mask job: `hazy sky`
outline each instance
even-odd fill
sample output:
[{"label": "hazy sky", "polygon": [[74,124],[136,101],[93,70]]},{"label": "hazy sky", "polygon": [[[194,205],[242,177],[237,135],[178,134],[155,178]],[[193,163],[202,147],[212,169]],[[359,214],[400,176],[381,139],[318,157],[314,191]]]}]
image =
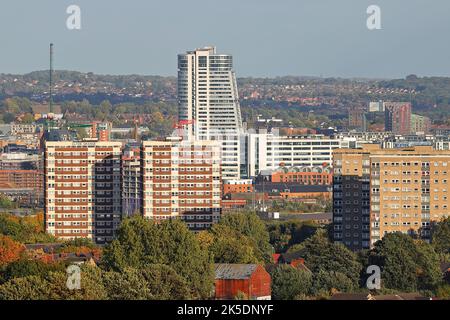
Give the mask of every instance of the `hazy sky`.
[{"label": "hazy sky", "polygon": [[[0,73],[25,73],[36,70],[48,69],[48,43],[55,42],[55,68],[107,74],[145,74],[176,75],[176,54],[207,45],[215,45],[220,52],[233,54],[237,76],[271,76],[294,75],[358,77],[403,77],[409,74],[450,76],[450,0],[119,0],[0,0]],[[81,30],[67,30],[66,25],[66,9],[71,3],[81,7]],[[367,7],[372,4],[380,5],[382,30],[369,31],[366,26]]]}]

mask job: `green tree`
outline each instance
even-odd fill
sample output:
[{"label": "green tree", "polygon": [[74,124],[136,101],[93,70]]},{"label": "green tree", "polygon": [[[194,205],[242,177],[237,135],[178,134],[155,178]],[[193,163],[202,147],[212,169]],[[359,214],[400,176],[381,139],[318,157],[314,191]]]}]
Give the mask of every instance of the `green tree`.
[{"label": "green tree", "polygon": [[2,194],[0,194],[0,208],[7,209],[12,209],[16,207],[13,201],[10,200],[6,195]]},{"label": "green tree", "polygon": [[271,272],[272,282],[272,295],[275,300],[292,300],[299,296],[307,296],[311,293],[312,285],[312,274],[306,270],[302,269],[295,268],[289,265],[279,265]]},{"label": "green tree", "polygon": [[34,122],[34,118],[32,114],[28,113],[27,113],[23,116],[22,121],[22,123],[29,124],[33,123]]},{"label": "green tree", "polygon": [[50,294],[50,289],[48,281],[39,276],[28,276],[26,277],[13,279],[1,285],[0,286],[0,300],[45,300],[49,298]]},{"label": "green tree", "polygon": [[271,255],[273,253],[273,249],[269,243],[270,237],[265,225],[261,219],[253,212],[246,213],[236,213],[224,215],[218,225],[223,225],[228,226],[232,229],[253,240],[255,243],[260,253],[260,256],[267,262],[273,261]]},{"label": "green tree", "polygon": [[406,292],[413,292],[419,290],[432,290],[437,286],[442,277],[439,265],[439,258],[432,246],[422,241],[414,240],[409,236],[401,233],[391,233],[384,236],[382,240],[377,242],[369,254],[368,265],[378,265],[382,271],[381,277],[383,286],[387,288],[394,289]]},{"label": "green tree", "polygon": [[270,237],[270,242],[274,247],[276,252],[285,252],[289,247],[293,245],[298,244],[304,241],[308,238],[315,234],[319,226],[309,222],[305,222],[296,220],[291,220],[287,221],[281,221],[271,222],[267,223],[267,227]]},{"label": "green tree", "polygon": [[213,242],[209,245],[209,249],[213,256],[216,263],[264,263],[264,258],[261,253],[254,240],[240,233],[229,226],[221,224],[215,224],[210,231],[210,233],[213,237]]},{"label": "green tree", "polygon": [[192,299],[190,285],[168,265],[154,264],[138,269],[128,267],[120,272],[110,271],[105,273],[103,277],[104,284],[108,294],[109,299],[118,300],[177,300]]},{"label": "green tree", "polygon": [[142,273],[151,290],[152,295],[152,299],[161,300],[182,300],[195,298],[192,294],[190,284],[171,267],[167,265],[159,264],[147,265],[142,269]]},{"label": "green tree", "polygon": [[449,218],[444,219],[435,225],[432,230],[432,244],[436,251],[437,252],[443,254],[450,254],[450,216]]},{"label": "green tree", "polygon": [[50,294],[48,299],[53,300],[107,300],[107,292],[102,281],[102,270],[96,266],[82,265],[80,278],[81,280],[80,289],[70,290],[67,286],[67,281],[68,277],[66,272],[51,272],[45,277],[49,284],[50,290]]},{"label": "green tree", "polygon": [[2,282],[5,282],[15,278],[20,278],[30,276],[45,276],[48,272],[53,271],[64,271],[65,269],[64,264],[49,264],[38,260],[24,259],[20,259],[20,260],[9,263],[1,274]]},{"label": "green tree", "polygon": [[334,291],[343,292],[353,292],[357,287],[354,280],[350,278],[345,274],[341,272],[331,271],[327,271],[322,269],[313,276],[313,285],[312,292],[317,296],[324,296],[331,295]]},{"label": "green tree", "polygon": [[351,280],[354,286],[358,286],[362,265],[358,260],[358,256],[341,244],[338,244],[330,242],[326,234],[326,230],[320,229],[311,237],[306,240],[302,243],[289,248],[288,253],[296,253],[305,259],[306,266],[315,274],[321,271],[328,273],[334,272],[341,273]]},{"label": "green tree", "polygon": [[188,229],[184,223],[178,220],[170,220],[157,224],[138,216],[123,220],[117,234],[116,239],[104,249],[103,260],[105,265],[109,270],[122,271],[126,267],[141,268],[149,264],[162,264],[171,266],[175,271],[179,275],[189,283],[194,297],[207,298],[210,293],[214,278],[211,258],[208,252],[202,249],[196,236]]}]

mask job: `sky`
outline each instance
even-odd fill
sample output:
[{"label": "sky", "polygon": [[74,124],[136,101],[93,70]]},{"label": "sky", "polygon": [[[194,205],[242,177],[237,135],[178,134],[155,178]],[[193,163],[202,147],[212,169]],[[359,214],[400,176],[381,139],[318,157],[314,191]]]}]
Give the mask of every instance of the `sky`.
[{"label": "sky", "polygon": [[[200,47],[212,45],[217,47],[218,52],[232,54],[237,77],[314,76],[333,77],[402,78],[410,74],[422,76],[450,76],[450,1],[445,0],[122,0],[0,0],[0,73],[23,73],[48,69],[48,44],[53,41],[55,48],[55,69],[108,74],[177,75],[177,54]],[[69,15],[65,12],[69,5],[78,5],[81,10],[81,30],[69,30],[65,24]],[[369,5],[379,5],[381,12],[381,30],[368,30],[366,23],[369,16],[366,11]]]}]

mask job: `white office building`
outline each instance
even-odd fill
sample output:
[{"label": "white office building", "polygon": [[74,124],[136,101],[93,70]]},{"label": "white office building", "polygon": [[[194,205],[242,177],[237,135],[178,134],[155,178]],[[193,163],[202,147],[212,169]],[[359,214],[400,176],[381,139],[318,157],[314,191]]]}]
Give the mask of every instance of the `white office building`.
[{"label": "white office building", "polygon": [[334,149],[343,147],[343,141],[340,139],[332,138],[321,135],[299,136],[279,136],[276,132],[272,133],[267,133],[263,132],[257,133],[253,133],[249,132],[246,136],[246,167],[248,177],[254,177],[262,170],[275,169],[281,166],[291,167],[295,166],[298,167],[332,166],[332,153]]},{"label": "white office building", "polygon": [[240,179],[240,148],[239,137],[242,131],[242,124],[238,93],[235,74],[232,68],[233,63],[231,55],[216,53],[216,48],[208,47],[178,55],[178,90],[179,120],[185,124],[185,135],[189,140],[193,139],[197,141],[210,140],[219,141],[221,145],[222,175],[223,179]]}]

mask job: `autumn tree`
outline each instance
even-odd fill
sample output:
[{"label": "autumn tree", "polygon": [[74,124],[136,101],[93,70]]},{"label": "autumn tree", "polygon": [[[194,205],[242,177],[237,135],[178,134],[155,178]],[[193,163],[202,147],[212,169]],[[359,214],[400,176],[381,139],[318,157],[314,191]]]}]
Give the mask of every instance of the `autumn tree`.
[{"label": "autumn tree", "polygon": [[0,235],[0,267],[2,267],[14,261],[15,261],[19,260],[21,256],[25,249],[25,248],[22,244],[15,241],[9,237],[8,236]]}]

